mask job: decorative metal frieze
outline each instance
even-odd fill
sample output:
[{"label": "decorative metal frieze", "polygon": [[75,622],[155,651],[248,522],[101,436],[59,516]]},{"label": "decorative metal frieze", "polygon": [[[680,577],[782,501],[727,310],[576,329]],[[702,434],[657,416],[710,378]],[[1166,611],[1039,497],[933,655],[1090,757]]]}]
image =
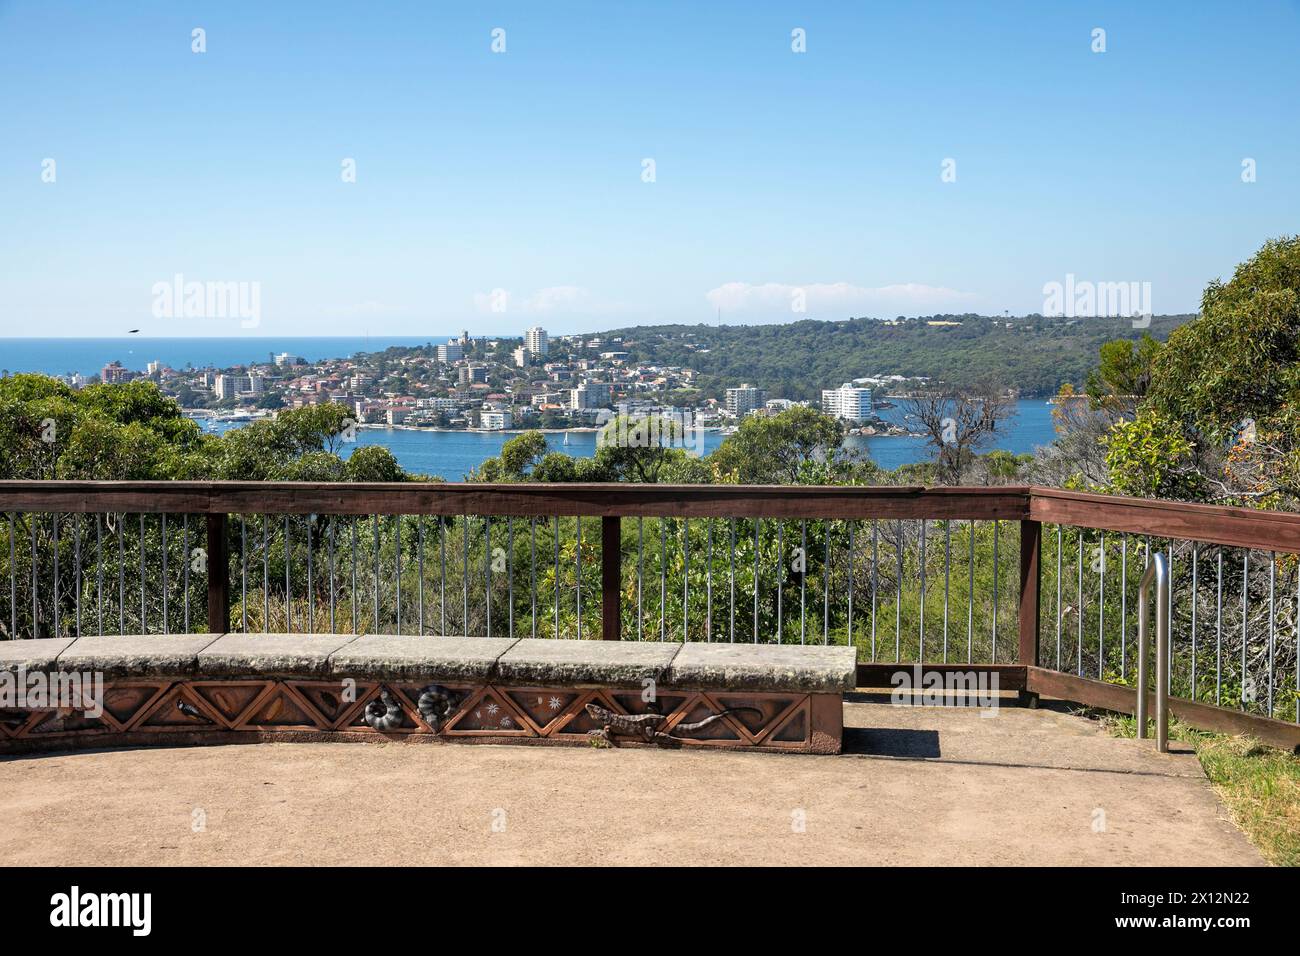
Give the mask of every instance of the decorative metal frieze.
[{"label": "decorative metal frieze", "polygon": [[[54,750],[74,737],[122,738],[129,743],[167,742],[169,735],[185,735],[186,742],[203,742],[204,734],[226,741],[245,733],[304,739],[331,739],[336,737],[435,738],[447,741],[547,741],[570,744],[838,752],[840,741],[837,695],[660,689],[650,700],[639,689],[511,686],[494,684],[431,684],[426,681],[322,680],[250,677],[229,679],[127,680],[105,684],[102,713],[92,717],[73,710],[0,710],[0,752],[39,749],[34,742],[41,738]],[[835,696],[834,707],[816,708],[815,698]],[[818,711],[835,715],[818,728]]]}]

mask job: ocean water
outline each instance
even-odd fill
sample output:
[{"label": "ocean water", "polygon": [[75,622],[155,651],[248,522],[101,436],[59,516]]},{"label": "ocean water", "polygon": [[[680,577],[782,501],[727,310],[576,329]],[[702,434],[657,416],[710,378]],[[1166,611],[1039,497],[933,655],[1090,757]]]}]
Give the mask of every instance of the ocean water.
[{"label": "ocean water", "polygon": [[214,367],[221,368],[267,361],[271,355],[287,352],[313,361],[351,356],[359,352],[376,352],[392,346],[414,346],[447,342],[449,335],[421,337],[367,336],[343,337],[256,337],[190,338],[142,338],[134,336],[107,338],[0,338],[0,370],[11,372],[41,372],[54,375],[76,372],[86,375],[96,374],[107,364],[116,360],[129,369],[143,372],[149,362],[158,360],[175,369]]},{"label": "ocean water", "polygon": [[[498,454],[511,433],[431,431],[384,428],[366,428],[358,431],[356,444],[345,446],[343,454],[346,458],[358,447],[380,444],[391,449],[400,464],[408,471],[459,481],[484,460]],[[994,447],[1017,453],[1032,453],[1037,447],[1051,443],[1054,437],[1050,407],[1041,399],[1023,399],[1018,403],[1016,416]],[[886,469],[928,460],[930,453],[923,439],[903,436],[850,436],[845,447],[861,451]],[[548,448],[578,457],[592,457],[596,448],[596,432],[569,432],[567,445],[563,433],[547,434]],[[715,431],[706,431],[702,449],[708,454],[726,437]],[[881,416],[898,420],[901,416],[900,409],[885,409]]]}]

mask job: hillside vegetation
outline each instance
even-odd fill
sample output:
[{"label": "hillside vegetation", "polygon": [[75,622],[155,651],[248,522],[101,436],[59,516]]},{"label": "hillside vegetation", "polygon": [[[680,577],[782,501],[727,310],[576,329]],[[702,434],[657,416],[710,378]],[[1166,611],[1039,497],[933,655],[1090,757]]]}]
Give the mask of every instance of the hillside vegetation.
[{"label": "hillside vegetation", "polygon": [[1174,328],[1194,318],[1189,315],[1156,316],[1148,329],[1134,329],[1131,320],[1122,318],[1046,318],[1038,316],[1005,319],[973,315],[940,315],[888,324],[876,319],[856,318],[838,322],[807,320],[787,324],[750,326],[667,325],[615,329],[602,338],[621,337],[631,360],[692,367],[700,373],[700,387],[708,394],[718,395],[724,388],[746,382],[768,388],[770,396],[801,400],[819,400],[821,389],[869,375],[926,376],[963,389],[992,379],[1027,396],[1053,396],[1066,384],[1081,385],[1096,367],[1100,345],[1115,339],[1139,340],[1144,332],[1162,342]]}]

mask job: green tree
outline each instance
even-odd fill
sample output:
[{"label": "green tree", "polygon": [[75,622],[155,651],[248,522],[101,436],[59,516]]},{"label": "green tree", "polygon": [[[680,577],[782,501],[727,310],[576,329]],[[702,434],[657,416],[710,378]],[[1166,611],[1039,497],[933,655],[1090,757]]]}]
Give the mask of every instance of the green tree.
[{"label": "green tree", "polygon": [[719,473],[734,475],[736,482],[744,484],[781,484],[798,482],[803,463],[812,459],[830,457],[843,441],[843,427],[837,420],[817,410],[805,407],[793,407],[774,416],[749,416],[744,419],[736,432],[725,439],[712,455],[713,463]]}]

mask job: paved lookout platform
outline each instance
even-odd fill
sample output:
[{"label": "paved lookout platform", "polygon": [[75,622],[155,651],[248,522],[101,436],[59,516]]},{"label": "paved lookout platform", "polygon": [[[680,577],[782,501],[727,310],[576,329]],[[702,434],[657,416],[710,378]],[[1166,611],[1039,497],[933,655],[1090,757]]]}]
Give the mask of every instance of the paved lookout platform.
[{"label": "paved lookout platform", "polygon": [[223,635],[153,635],[0,641],[0,753],[122,745],[383,739],[544,744],[597,744],[839,753],[842,745],[843,694],[855,687],[855,650],[849,647],[592,641],[494,638],[230,633]]}]

